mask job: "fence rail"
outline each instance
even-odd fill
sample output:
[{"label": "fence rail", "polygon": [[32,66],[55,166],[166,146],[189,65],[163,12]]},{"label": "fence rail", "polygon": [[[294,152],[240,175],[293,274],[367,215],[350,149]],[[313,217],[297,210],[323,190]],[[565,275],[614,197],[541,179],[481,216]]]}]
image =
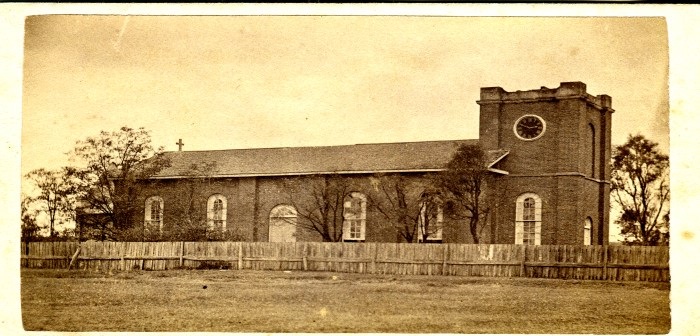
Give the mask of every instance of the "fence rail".
[{"label": "fence rail", "polygon": [[32,268],[68,268],[75,254],[74,266],[82,269],[115,270],[143,269],[148,270],[161,270],[181,268],[222,267],[235,269],[331,271],[340,272],[409,275],[450,275],[508,277],[518,276],[523,277],[633,281],[669,281],[669,247],[613,246],[580,246],[546,245],[538,246],[479,244],[322,243],[314,242],[283,243],[245,242],[87,242],[80,244],[73,242],[36,242],[22,245],[22,266]]}]

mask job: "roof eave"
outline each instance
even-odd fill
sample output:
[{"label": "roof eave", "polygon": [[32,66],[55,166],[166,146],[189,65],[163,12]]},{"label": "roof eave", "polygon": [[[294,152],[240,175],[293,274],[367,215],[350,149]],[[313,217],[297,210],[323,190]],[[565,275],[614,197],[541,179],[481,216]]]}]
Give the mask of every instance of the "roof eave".
[{"label": "roof eave", "polygon": [[420,168],[418,169],[408,169],[386,170],[356,171],[324,171],[302,172],[263,173],[250,173],[228,174],[215,174],[207,176],[189,175],[154,176],[147,178],[150,179],[175,179],[198,178],[206,177],[215,178],[229,178],[252,177],[266,177],[289,176],[329,175],[334,174],[342,175],[349,174],[377,174],[400,173],[418,173],[437,172],[444,171],[444,168]]},{"label": "roof eave", "polygon": [[487,168],[491,169],[495,164],[499,162],[509,154],[509,150],[505,150],[505,152],[500,156],[494,160],[489,164]]},{"label": "roof eave", "polygon": [[509,173],[508,171],[492,168],[488,168],[488,171],[498,174],[503,175],[509,175]]}]

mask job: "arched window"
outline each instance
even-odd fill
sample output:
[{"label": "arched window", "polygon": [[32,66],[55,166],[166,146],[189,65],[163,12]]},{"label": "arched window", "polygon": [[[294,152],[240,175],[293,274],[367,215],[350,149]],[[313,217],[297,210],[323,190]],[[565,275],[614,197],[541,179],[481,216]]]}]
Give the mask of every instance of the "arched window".
[{"label": "arched window", "polygon": [[297,211],[293,206],[287,205],[279,205],[270,210],[269,221],[269,242],[295,242],[296,240],[295,236],[297,221]]},{"label": "arched window", "polygon": [[516,201],[515,237],[515,244],[534,245],[541,245],[541,216],[542,206],[540,197],[533,193],[526,193],[519,196]]},{"label": "arched window", "polygon": [[152,196],[147,199],[145,203],[144,218],[144,222],[147,232],[150,233],[158,232],[158,233],[162,232],[163,222],[163,208],[164,204],[163,199],[159,196]]},{"label": "arched window", "polygon": [[441,202],[435,198],[431,200],[427,200],[420,203],[419,223],[418,228],[417,239],[419,242],[427,241],[439,242],[442,241],[443,223],[443,208]]},{"label": "arched window", "polygon": [[584,234],[583,241],[584,245],[592,245],[592,234],[591,236],[592,228],[592,219],[589,217],[587,217],[584,222],[584,228],[583,232]]},{"label": "arched window", "polygon": [[343,225],[343,241],[365,241],[366,210],[367,199],[365,195],[357,192],[353,192],[345,199],[343,215],[344,220]]},{"label": "arched window", "polygon": [[209,230],[218,232],[222,232],[226,231],[227,221],[227,200],[222,194],[216,194],[209,197],[207,204],[207,214],[208,226]]}]

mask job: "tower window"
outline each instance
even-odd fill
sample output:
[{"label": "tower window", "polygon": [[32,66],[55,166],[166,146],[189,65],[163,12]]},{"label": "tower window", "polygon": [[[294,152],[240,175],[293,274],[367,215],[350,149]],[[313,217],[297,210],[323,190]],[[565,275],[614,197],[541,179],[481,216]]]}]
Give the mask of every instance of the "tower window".
[{"label": "tower window", "polygon": [[516,201],[515,237],[515,244],[530,245],[541,245],[541,200],[538,195],[531,193],[527,193],[519,196]]}]

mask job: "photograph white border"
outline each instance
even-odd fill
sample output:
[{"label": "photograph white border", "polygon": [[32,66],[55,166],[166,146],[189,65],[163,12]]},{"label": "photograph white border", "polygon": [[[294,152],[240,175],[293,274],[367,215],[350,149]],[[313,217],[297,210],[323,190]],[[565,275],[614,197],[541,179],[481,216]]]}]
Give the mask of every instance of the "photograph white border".
[{"label": "photograph white border", "polygon": [[674,224],[671,233],[671,273],[672,335],[689,335],[699,331],[700,309],[697,299],[700,295],[700,288],[697,279],[700,267],[699,249],[700,229],[695,223],[700,179],[693,178],[700,163],[696,151],[700,129],[698,120],[699,102],[695,99],[699,81],[697,56],[700,52],[700,45],[689,42],[689,36],[697,36],[700,31],[700,7],[695,5],[643,4],[316,4],[115,4],[96,4],[0,3],[0,29],[3,33],[4,47],[0,49],[0,68],[2,72],[0,95],[2,109],[0,116],[0,155],[3,159],[3,173],[0,178],[0,204],[5,205],[0,217],[3,242],[2,247],[3,289],[0,293],[0,301],[3,305],[0,321],[4,334],[24,334],[21,322],[19,294],[19,225],[13,225],[19,218],[21,132],[22,70],[24,19],[30,15],[61,14],[196,15],[417,15],[462,16],[632,16],[665,17],[668,25],[670,58],[669,81],[672,202]]}]

